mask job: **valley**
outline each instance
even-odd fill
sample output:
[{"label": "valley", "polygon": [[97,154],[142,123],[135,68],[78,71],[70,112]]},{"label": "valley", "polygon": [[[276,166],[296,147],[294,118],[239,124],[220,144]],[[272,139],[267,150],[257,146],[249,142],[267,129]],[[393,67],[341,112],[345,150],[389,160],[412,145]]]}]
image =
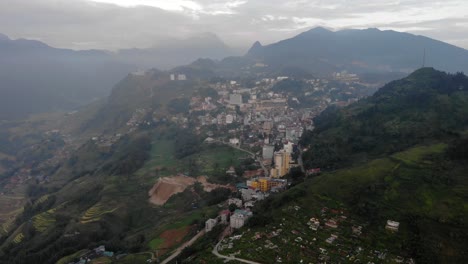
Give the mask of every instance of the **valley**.
[{"label": "valley", "polygon": [[[286,77],[270,78],[259,77],[252,88],[242,88],[244,80],[211,81],[187,74],[187,80],[171,80],[174,74],[150,70],[142,75],[130,75],[116,86],[109,99],[72,113],[39,116],[20,122],[4,123],[4,133],[8,135],[3,143],[16,158],[13,162],[6,153],[3,162],[11,162],[3,177],[2,188],[10,193],[2,197],[11,207],[3,207],[3,250],[20,252],[24,249],[38,246],[52,239],[57,241],[29,257],[46,260],[49,250],[58,250],[66,255],[94,246],[91,241],[105,241],[106,246],[114,252],[137,253],[157,249],[158,239],[164,240],[166,230],[183,231],[178,241],[160,245],[169,250],[186,239],[203,223],[205,218],[217,214],[215,205],[229,198],[231,192],[237,192],[236,185],[246,177],[264,177],[270,175],[274,150],[287,144],[288,153],[298,152],[282,137],[297,143],[305,126],[312,126],[312,117],[331,104],[345,105],[373,91],[354,79],[355,85],[338,80],[316,79],[290,80]],[[31,138],[31,144],[14,145],[15,140],[24,142],[24,138]],[[301,102],[295,98],[304,94],[311,100]],[[181,221],[177,227],[170,227],[170,221]],[[17,203],[10,203],[13,198],[17,199]],[[171,252],[165,249],[161,255]],[[38,148],[33,152],[25,150]],[[313,95],[314,91],[322,96]]]},{"label": "valley", "polygon": [[[410,47],[413,55],[421,42],[439,50],[434,55],[443,70],[465,70],[466,50],[408,34],[373,29],[333,31],[316,28],[289,39],[268,45],[255,44],[245,56],[229,57],[219,60],[199,59],[190,64],[167,70],[150,69],[130,72],[115,85],[109,95],[82,107],[36,114],[23,118],[0,121],[0,263],[238,263],[463,263],[466,258],[467,192],[468,78],[462,73],[446,73],[428,66],[413,71],[414,58],[398,51],[401,46]],[[378,45],[396,35],[402,38],[386,48],[386,60],[377,60],[358,39]],[[408,60],[390,60],[395,52]],[[82,56],[81,52],[61,51]],[[10,46],[17,42],[4,39]],[[137,54],[142,50],[126,50]],[[29,46],[40,44],[26,41]]]}]

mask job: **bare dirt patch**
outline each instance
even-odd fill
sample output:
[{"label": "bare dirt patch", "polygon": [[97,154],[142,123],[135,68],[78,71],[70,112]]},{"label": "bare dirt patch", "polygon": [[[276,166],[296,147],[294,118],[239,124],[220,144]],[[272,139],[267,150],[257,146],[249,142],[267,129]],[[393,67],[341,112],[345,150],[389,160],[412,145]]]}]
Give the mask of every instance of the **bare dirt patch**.
[{"label": "bare dirt patch", "polygon": [[178,193],[182,192],[188,187],[196,183],[196,182],[200,182],[204,187],[204,191],[209,192],[217,188],[232,188],[228,186],[209,183],[208,184],[207,179],[204,175],[197,178],[193,178],[182,175],[178,175],[176,176],[160,178],[148,193],[150,197],[149,201],[153,204],[158,205],[164,205],[171,196]]},{"label": "bare dirt patch", "polygon": [[189,232],[191,227],[190,226],[186,226],[178,229],[173,229],[164,231],[160,236],[164,241],[164,242],[161,247],[163,250],[160,251],[160,255],[164,254],[168,251],[167,250],[181,243],[182,243],[183,239],[186,237]]}]

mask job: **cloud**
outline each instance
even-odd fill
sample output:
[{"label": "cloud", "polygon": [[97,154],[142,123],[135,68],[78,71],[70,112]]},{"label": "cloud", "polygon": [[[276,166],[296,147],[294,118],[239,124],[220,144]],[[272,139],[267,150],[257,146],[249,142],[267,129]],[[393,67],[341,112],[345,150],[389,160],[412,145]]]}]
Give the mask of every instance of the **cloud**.
[{"label": "cloud", "polygon": [[90,0],[94,2],[112,4],[124,7],[132,7],[143,6],[160,8],[160,9],[172,11],[183,11],[187,9],[196,11],[201,9],[201,6],[197,2],[185,0],[173,0],[169,1],[161,0]]},{"label": "cloud", "polygon": [[424,35],[467,48],[468,44],[466,37],[468,30],[468,2],[464,0],[447,0],[443,2],[435,0],[356,0],[350,1],[338,0],[170,0],[17,0],[13,1],[0,1],[0,31],[15,38],[22,37],[39,39],[54,46],[79,49],[98,48],[111,49],[152,46],[169,38],[184,38],[204,32],[214,32],[230,45],[246,47],[258,39],[265,44],[293,36],[312,27],[323,26],[334,29],[378,27],[384,29],[391,29]]}]

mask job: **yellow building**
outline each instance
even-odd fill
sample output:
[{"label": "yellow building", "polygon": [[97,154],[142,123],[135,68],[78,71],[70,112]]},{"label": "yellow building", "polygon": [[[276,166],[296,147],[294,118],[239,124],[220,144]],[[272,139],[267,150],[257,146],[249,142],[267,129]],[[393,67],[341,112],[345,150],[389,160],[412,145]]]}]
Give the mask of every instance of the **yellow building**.
[{"label": "yellow building", "polygon": [[260,191],[265,192],[269,191],[271,188],[270,183],[269,185],[269,180],[265,178],[262,178],[258,180],[259,184],[259,187]]},{"label": "yellow building", "polygon": [[285,187],[287,182],[288,181],[278,179],[266,178],[257,178],[259,179],[252,180],[248,180],[246,185],[250,188],[254,189],[259,190],[262,192],[269,192],[272,188],[277,187]]}]

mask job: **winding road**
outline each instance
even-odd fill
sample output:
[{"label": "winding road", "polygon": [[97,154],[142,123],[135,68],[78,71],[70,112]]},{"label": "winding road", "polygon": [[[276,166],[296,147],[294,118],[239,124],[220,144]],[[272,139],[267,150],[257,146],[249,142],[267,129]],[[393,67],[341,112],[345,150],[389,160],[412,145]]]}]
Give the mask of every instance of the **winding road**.
[{"label": "winding road", "polygon": [[261,263],[248,260],[234,257],[232,256],[227,256],[223,255],[218,252],[218,248],[223,238],[216,244],[216,245],[213,250],[212,253],[218,257],[218,258],[222,258],[228,260],[234,260],[245,263],[252,264],[261,264]]}]

